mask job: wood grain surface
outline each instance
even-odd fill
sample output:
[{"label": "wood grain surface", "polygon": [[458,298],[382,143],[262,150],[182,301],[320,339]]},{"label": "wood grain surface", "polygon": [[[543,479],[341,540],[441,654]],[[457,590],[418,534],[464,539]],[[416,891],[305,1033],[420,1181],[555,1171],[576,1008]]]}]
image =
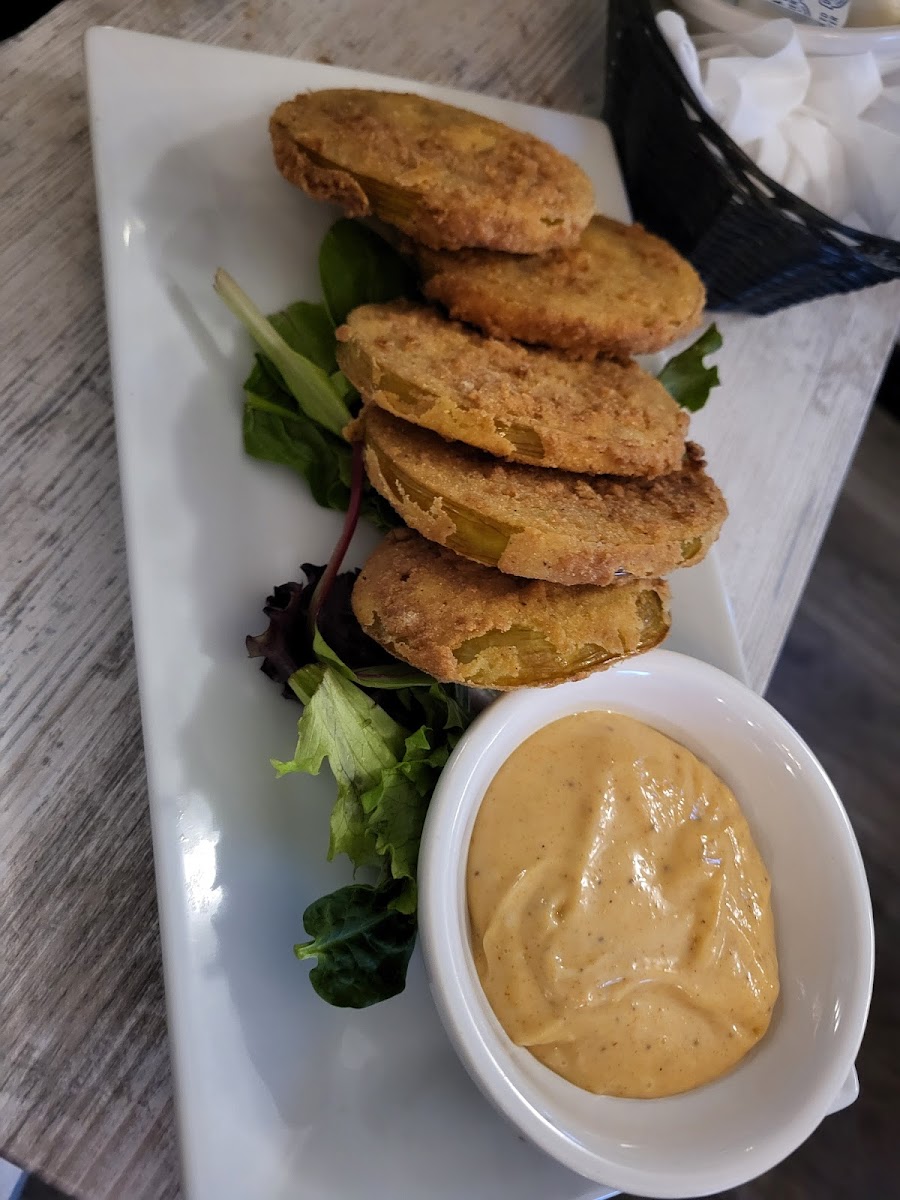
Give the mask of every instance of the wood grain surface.
[{"label": "wood grain surface", "polygon": [[[0,677],[0,979],[0,1151],[85,1200],[159,1200],[179,1194],[139,711],[133,660],[81,47],[84,30],[100,23],[403,75],[577,111],[599,111],[604,4],[584,0],[270,0],[253,4],[234,0],[66,0],[38,24],[0,48],[0,294],[3,314],[0,503],[2,670]],[[721,545],[723,568],[752,679],[762,689],[776,660],[896,333],[900,291],[894,284],[852,297],[830,299],[766,319],[727,318],[721,368],[725,386],[695,425],[733,512]]]}]

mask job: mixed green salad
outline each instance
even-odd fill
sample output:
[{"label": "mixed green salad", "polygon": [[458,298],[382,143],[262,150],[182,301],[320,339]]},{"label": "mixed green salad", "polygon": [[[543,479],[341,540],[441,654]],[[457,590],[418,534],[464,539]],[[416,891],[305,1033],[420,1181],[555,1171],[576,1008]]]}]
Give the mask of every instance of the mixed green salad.
[{"label": "mixed green salad", "polygon": [[[215,289],[250,334],[258,350],[244,386],[243,443],[249,456],[289,467],[302,477],[318,505],[346,513],[341,534],[327,565],[303,564],[305,580],[276,586],[263,607],[270,624],[262,635],[247,637],[247,649],[288,698],[303,705],[293,757],[271,763],[278,775],[318,774],[326,759],[338,789],[330,820],[328,859],[344,853],[365,878],[316,899],[302,914],[308,940],[294,947],[297,958],[317,960],[309,976],[315,991],[330,1004],[361,1009],[402,992],[416,935],[416,871],[420,837],[429,801],[441,770],[473,715],[466,689],[446,686],[390,657],[357,623],[349,601],[357,573],[340,571],[360,516],[384,531],[402,522],[365,479],[360,448],[349,443],[341,433],[359,409],[360,398],[336,364],[336,330],[354,307],[416,295],[416,278],[406,261],[370,228],[350,220],[338,220],[326,234],[318,254],[322,302],[300,300],[267,318],[225,271],[216,272]],[[702,360],[722,344],[714,324],[693,345],[668,362],[658,378],[681,405],[697,412],[718,382],[718,372]]]}]

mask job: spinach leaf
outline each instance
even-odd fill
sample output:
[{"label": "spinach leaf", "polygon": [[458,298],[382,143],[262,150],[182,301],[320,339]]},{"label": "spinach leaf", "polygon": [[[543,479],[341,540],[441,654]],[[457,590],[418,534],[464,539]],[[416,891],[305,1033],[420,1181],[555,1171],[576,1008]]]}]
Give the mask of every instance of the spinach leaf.
[{"label": "spinach leaf", "polygon": [[[357,403],[360,399],[359,394],[341,370],[337,370],[330,375],[331,382],[341,397],[347,402],[348,406],[355,407]],[[336,343],[336,339],[332,338]]]},{"label": "spinach leaf", "polygon": [[[215,277],[215,289],[226,304],[242,323],[265,357],[277,371],[284,385],[308,418],[339,436],[351,419],[351,414],[346,404],[332,383],[328,372],[315,362],[293,348],[271,321],[266,318],[249,297],[226,271],[219,269]],[[281,329],[291,328],[292,322],[286,317]],[[294,316],[299,320],[299,312]]]},{"label": "spinach leaf", "polygon": [[[316,502],[324,507],[346,512],[349,503],[351,450],[341,433],[359,404],[359,395],[337,366],[334,324],[325,305],[300,300],[269,316],[264,316],[226,271],[216,273],[215,289],[248,330],[260,349],[244,387],[243,438],[245,451],[254,458],[287,466],[305,479]],[[389,246],[368,230],[340,220],[325,239],[322,256],[329,261],[328,276],[349,280],[352,289],[363,288],[354,304],[370,299],[394,297],[400,276],[409,269]],[[361,514],[383,533],[403,523],[394,510],[366,480],[363,488]],[[339,266],[345,253],[352,254],[356,246],[365,247],[361,278]]]},{"label": "spinach leaf", "polygon": [[332,385],[339,388],[334,377],[338,370],[335,354],[336,341],[332,322],[324,304],[300,300],[267,318],[276,331],[292,349],[302,355],[330,376]]},{"label": "spinach leaf", "polygon": [[408,963],[416,938],[416,919],[392,906],[398,890],[396,884],[389,883],[376,887],[364,884],[346,886],[316,900],[303,913],[303,926],[312,941],[293,947],[298,959],[316,958],[317,962],[310,973],[310,981],[317,994],[328,1003],[340,1007],[363,1008],[390,998],[404,990]]},{"label": "spinach leaf", "polygon": [[366,484],[362,493],[362,505],[361,514],[377,528],[380,533],[388,533],[388,529],[397,529],[402,526],[403,520],[384,498],[378,494],[367,479]]},{"label": "spinach leaf", "polygon": [[677,402],[691,412],[696,412],[703,408],[713,387],[719,386],[720,381],[717,367],[705,367],[703,361],[705,356],[720,349],[723,343],[716,325],[712,324],[695,342],[669,361],[658,375],[658,379]]},{"label": "spinach leaf", "polygon": [[384,239],[367,227],[352,220],[340,219],[330,228],[321,245],[319,257],[320,282],[328,311],[335,326],[343,324],[349,312],[362,304],[386,302],[401,297],[415,294],[416,282],[412,267]]},{"label": "spinach leaf", "polygon": [[332,665],[344,677],[359,686],[375,690],[388,689],[400,689],[430,685],[433,681],[430,677],[397,660],[390,662],[385,658],[384,663],[354,670],[350,668],[330,646],[317,627],[312,643],[313,653],[319,662]]},{"label": "spinach leaf", "polygon": [[266,361],[259,354],[244,385],[243,442],[245,451],[254,458],[284,465],[298,473],[308,484],[315,501],[323,507],[344,511],[348,506],[351,450],[347,442],[319,425],[304,414],[274,376]]},{"label": "spinach leaf", "polygon": [[385,533],[394,528],[402,527],[403,523],[402,519],[388,502],[366,481],[364,486],[361,513],[379,531]]},{"label": "spinach leaf", "polygon": [[[295,400],[285,388],[278,372],[263,355],[257,355],[252,370],[244,383],[243,442],[246,453],[260,460],[274,462],[291,468],[306,481],[315,500],[320,506],[346,512],[349,503],[351,448],[344,438],[336,436],[309,419],[298,407]],[[403,523],[392,508],[366,480],[364,485],[361,514],[383,533]],[[275,314],[271,319],[276,322],[284,314]]]}]

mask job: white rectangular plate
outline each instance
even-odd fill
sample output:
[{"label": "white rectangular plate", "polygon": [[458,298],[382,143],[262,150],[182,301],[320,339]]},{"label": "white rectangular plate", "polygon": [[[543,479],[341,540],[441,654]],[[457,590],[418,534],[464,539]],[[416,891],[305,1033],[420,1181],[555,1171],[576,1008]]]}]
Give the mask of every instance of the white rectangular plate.
[{"label": "white rectangular plate", "polygon": [[[315,997],[291,947],[303,937],[301,914],[309,901],[347,881],[347,867],[325,862],[331,785],[325,778],[275,781],[268,760],[292,751],[297,712],[244,656],[243,637],[265,627],[261,606],[270,586],[296,577],[301,561],[323,562],[333,545],[341,518],[316,507],[295,475],[245,458],[241,446],[241,381],[250,360],[249,345],[211,289],[213,270],[222,264],[269,311],[297,298],[318,299],[316,249],[335,212],[315,204],[279,178],[271,162],[266,119],[277,102],[307,87],[364,86],[422,91],[533,131],[578,159],[595,181],[600,210],[625,218],[627,206],[607,129],[595,120],[327,66],[201,46],[110,29],[94,29],[87,37],[88,75],[133,613],[142,706],[173,1059],[187,1194],[191,1200],[287,1200],[294,1197],[515,1200],[589,1200],[599,1190],[527,1145],[481,1098],[450,1049],[431,1002],[417,954],[404,995],[362,1013],[334,1010]],[[673,580],[674,628],[668,645],[743,675],[740,654],[713,556]],[[374,534],[361,532],[352,551],[357,563],[374,543]]]}]

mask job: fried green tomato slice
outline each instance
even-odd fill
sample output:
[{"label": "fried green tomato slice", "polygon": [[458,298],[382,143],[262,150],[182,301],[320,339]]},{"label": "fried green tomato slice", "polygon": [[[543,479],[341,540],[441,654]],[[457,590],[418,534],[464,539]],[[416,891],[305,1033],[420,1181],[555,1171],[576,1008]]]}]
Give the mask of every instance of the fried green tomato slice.
[{"label": "fried green tomato slice", "polygon": [[674,471],[681,462],[688,417],[662,386],[635,363],[609,360],[576,361],[554,351],[531,348],[487,337],[429,307],[399,301],[356,308],[337,332],[339,366],[364,398],[395,415],[503,458],[517,462],[586,473],[655,476]]},{"label": "fried green tomato slice", "polygon": [[374,487],[393,506],[404,522],[427,538],[473,560],[512,575],[567,584],[607,585],[623,577],[651,578],[700,561],[715,540],[728,511],[723,496],[703,467],[702,449],[688,442],[680,470],[654,480],[579,475],[499,462],[460,443],[449,442],[432,433],[398,419],[374,406],[368,406],[349,431],[352,437],[362,439],[365,468]]},{"label": "fried green tomato slice", "polygon": [[668,586],[661,580],[632,581],[615,587],[567,586],[514,578],[465,559],[406,530],[395,530],[384,539],[363,568],[352,593],[352,608],[364,630],[394,655],[442,681],[500,690],[550,685],[582,677],[658,645],[669,631]]},{"label": "fried green tomato slice", "polygon": [[705,289],[695,270],[672,246],[637,225],[627,225],[603,216],[595,216],[575,247],[555,250],[538,257],[494,253],[482,250],[438,252],[419,247],[417,254],[425,295],[441,303],[455,317],[474,324],[489,335],[553,347],[587,359],[600,353],[627,355],[659,351],[699,326],[705,302]]},{"label": "fried green tomato slice", "polygon": [[339,203],[350,217],[375,216],[422,244],[435,248],[483,247],[517,253],[536,253],[576,243],[593,213],[594,199],[590,179],[572,160],[538,138],[472,112],[415,95],[356,89],[307,92],[279,105],[270,119],[270,132],[276,164],[283,176],[315,198]]}]

